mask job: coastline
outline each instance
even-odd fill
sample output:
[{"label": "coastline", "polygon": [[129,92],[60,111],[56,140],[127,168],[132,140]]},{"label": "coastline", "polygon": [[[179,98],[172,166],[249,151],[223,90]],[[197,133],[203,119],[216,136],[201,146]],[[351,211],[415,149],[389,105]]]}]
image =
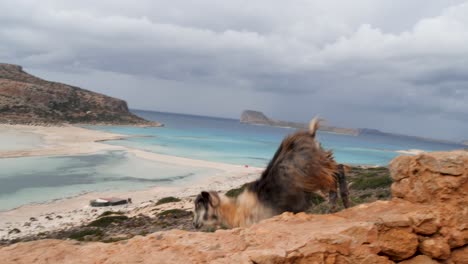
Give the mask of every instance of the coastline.
[{"label": "coastline", "polygon": [[[223,163],[192,159],[149,152],[141,150],[102,143],[108,140],[116,140],[131,137],[124,135],[110,133],[73,126],[52,127],[19,125],[1,125],[0,127],[0,133],[7,128],[38,135],[42,138],[41,147],[20,150],[0,151],[0,158],[13,158],[39,156],[65,156],[90,154],[103,151],[122,150],[132,154],[141,159],[162,162],[174,165],[214,169],[219,171],[194,182],[181,182],[178,186],[152,187],[135,191],[113,192],[92,192],[42,203],[27,204],[10,210],[0,212],[0,239],[10,239],[73,226],[92,220],[99,211],[118,209],[130,212],[149,202],[168,196],[173,196],[185,198],[195,195],[202,190],[209,189],[224,191],[237,187],[258,177],[262,169],[254,167],[247,167]],[[89,207],[89,200],[101,197],[132,197],[132,204],[104,209]],[[14,234],[7,234],[14,228],[20,229],[22,233]],[[55,215],[54,221],[49,220]]]}]

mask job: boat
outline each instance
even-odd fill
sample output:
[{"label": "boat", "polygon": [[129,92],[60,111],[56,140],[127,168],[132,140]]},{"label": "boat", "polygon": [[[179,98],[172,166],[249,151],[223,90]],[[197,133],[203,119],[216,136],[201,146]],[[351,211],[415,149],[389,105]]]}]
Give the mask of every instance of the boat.
[{"label": "boat", "polygon": [[110,198],[101,198],[95,199],[90,201],[90,205],[94,207],[102,207],[109,206],[122,205],[130,203],[131,199],[127,199],[112,197]]}]

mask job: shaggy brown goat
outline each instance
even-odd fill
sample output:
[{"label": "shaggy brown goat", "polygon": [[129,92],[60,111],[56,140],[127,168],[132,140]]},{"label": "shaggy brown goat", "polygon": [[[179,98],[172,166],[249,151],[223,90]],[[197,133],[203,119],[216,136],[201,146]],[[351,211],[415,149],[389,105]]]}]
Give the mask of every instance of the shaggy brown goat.
[{"label": "shaggy brown goat", "polygon": [[315,139],[316,132],[319,124],[317,119],[313,119],[309,126],[309,131],[299,131],[285,138],[282,142],[260,179],[248,184],[244,191],[235,199],[224,196],[212,191],[208,192],[204,191],[199,194],[195,200],[194,225],[197,229],[204,225],[223,225],[229,227],[238,227],[247,226],[259,221],[287,211],[296,213],[304,211],[310,207],[311,203],[310,194],[316,191],[327,191],[330,195],[330,201],[335,207],[337,195],[337,185],[339,184],[344,204],[347,208],[347,188],[342,165],[338,165],[333,158],[331,151],[325,151]]}]

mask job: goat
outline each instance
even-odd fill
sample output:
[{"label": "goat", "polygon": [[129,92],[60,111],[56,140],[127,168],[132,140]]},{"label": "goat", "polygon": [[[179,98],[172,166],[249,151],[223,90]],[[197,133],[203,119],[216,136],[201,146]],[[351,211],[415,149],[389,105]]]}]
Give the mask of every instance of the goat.
[{"label": "goat", "polygon": [[315,139],[316,133],[320,122],[315,118],[310,123],[308,131],[298,131],[284,139],[259,179],[248,184],[242,193],[236,198],[230,198],[212,191],[203,191],[196,197],[193,223],[195,228],[199,228],[205,225],[223,225],[227,227],[241,227],[248,226],[259,221],[287,211],[296,213],[304,211],[310,207],[311,203],[310,195],[317,190],[328,191],[334,209],[336,204],[338,182],[340,187],[344,206],[348,207],[347,194],[347,187],[345,179],[343,166],[336,163],[331,151],[325,151]]}]

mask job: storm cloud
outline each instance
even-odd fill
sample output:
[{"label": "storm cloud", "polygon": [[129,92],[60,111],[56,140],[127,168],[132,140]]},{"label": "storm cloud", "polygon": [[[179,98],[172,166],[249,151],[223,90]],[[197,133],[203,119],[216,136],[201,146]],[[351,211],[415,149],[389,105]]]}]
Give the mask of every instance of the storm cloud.
[{"label": "storm cloud", "polygon": [[276,118],[304,122],[317,113],[334,125],[378,128],[386,131],[458,140],[468,136],[468,1],[381,0],[333,1],[212,1],[118,1],[19,1],[0,2],[0,61],[23,65],[26,70],[43,78],[72,84],[128,100],[131,108],[177,112],[237,118],[243,109],[258,109]]}]

